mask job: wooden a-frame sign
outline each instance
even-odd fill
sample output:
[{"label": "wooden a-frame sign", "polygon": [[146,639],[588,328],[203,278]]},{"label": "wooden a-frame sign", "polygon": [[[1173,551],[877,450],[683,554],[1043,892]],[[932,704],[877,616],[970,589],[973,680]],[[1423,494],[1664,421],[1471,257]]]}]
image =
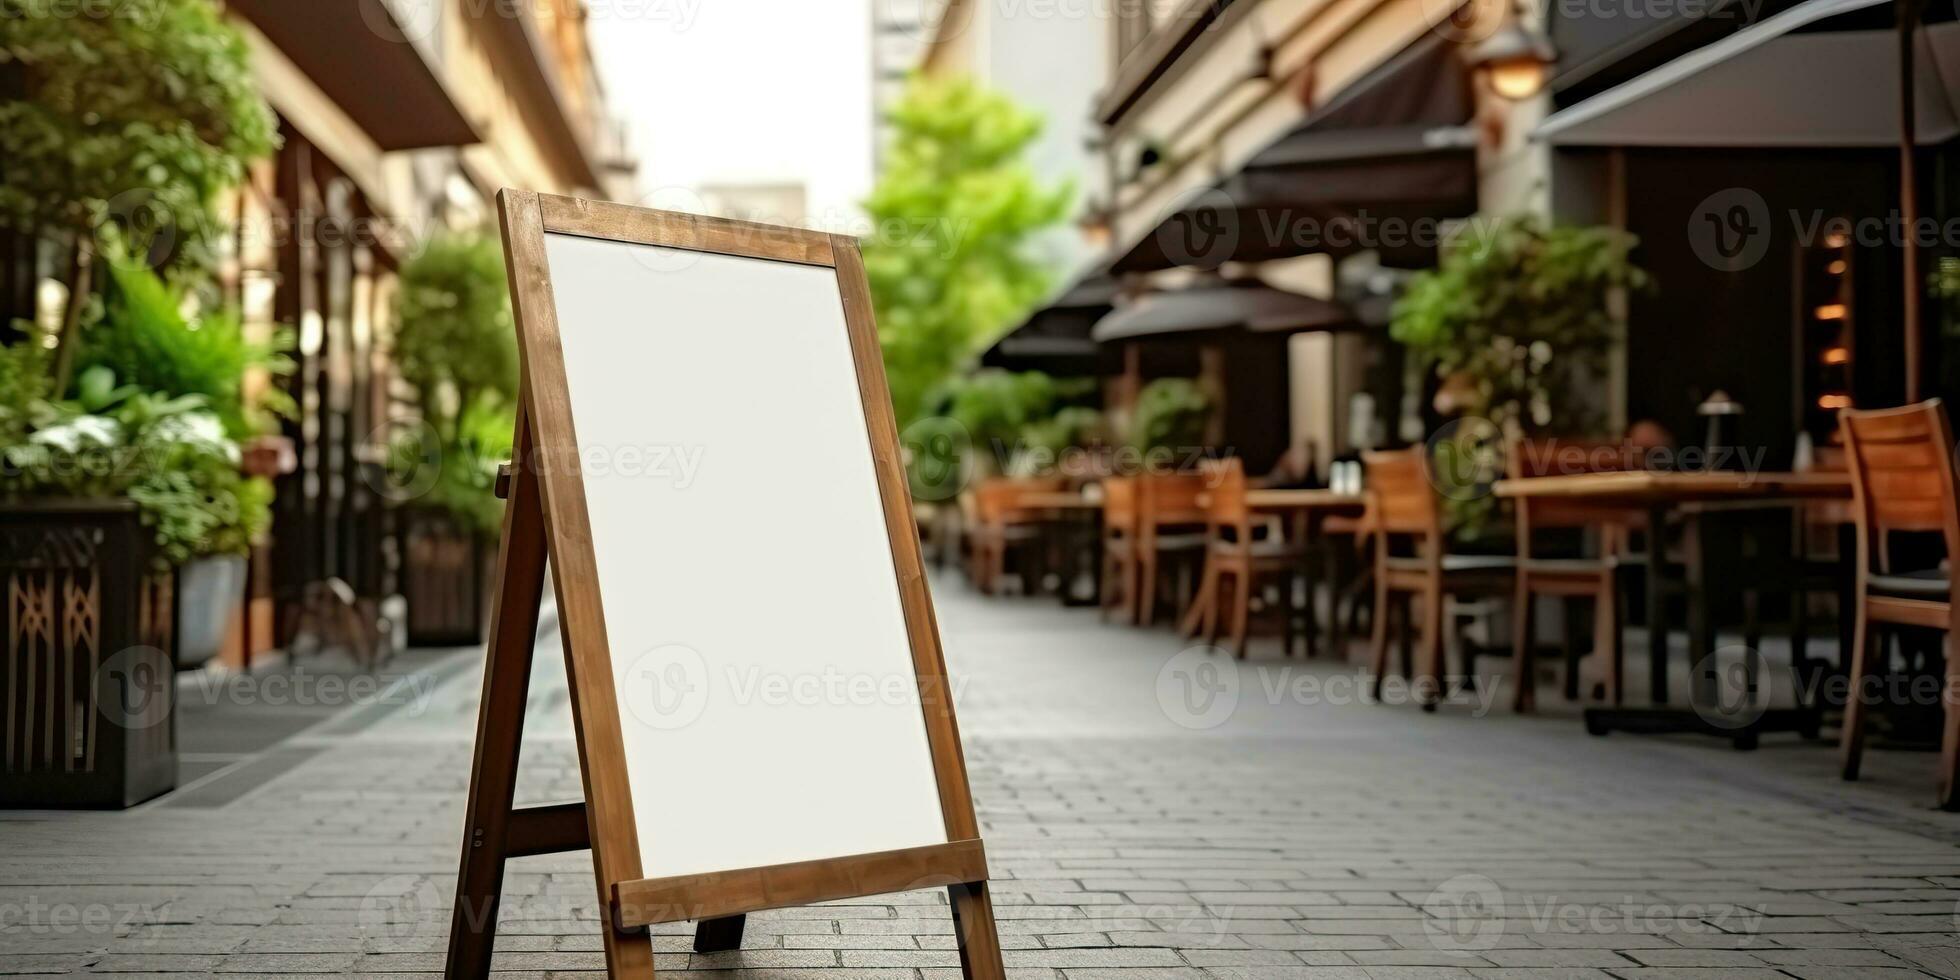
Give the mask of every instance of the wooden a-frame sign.
[{"label": "wooden a-frame sign", "polygon": [[[616,978],[652,976],[651,924],[694,920],[697,952],[737,950],[748,912],[932,887],[947,888],[963,972],[970,978],[1003,978],[986,869],[913,519],[865,276],[854,239],[813,232],[507,190],[498,200],[523,369],[514,458],[499,486],[507,498],[446,977],[487,978],[506,859],[589,848],[593,855],[608,975]],[[744,325],[684,311],[705,302],[745,308],[758,329],[777,329],[776,339],[755,338],[741,363],[694,363],[662,376],[662,357],[631,366],[629,387],[683,386],[696,374],[736,390],[777,345],[797,361],[782,378],[820,378],[831,363],[848,379],[857,439],[804,447],[822,439],[803,433],[776,451],[811,450],[804,467],[840,458],[842,492],[819,526],[877,528],[887,583],[847,587],[887,598],[905,678],[917,686],[905,722],[921,734],[915,765],[892,765],[926,786],[892,796],[916,815],[895,846],[832,854],[821,848],[879,821],[882,802],[848,809],[883,777],[843,760],[831,786],[859,787],[849,794],[801,794],[773,813],[716,809],[727,787],[752,787],[742,769],[766,752],[718,760],[729,768],[719,785],[655,784],[702,753],[742,738],[711,730],[677,756],[651,760],[671,732],[651,731],[622,706],[616,646],[643,606],[661,617],[663,595],[641,595],[643,582],[618,580],[620,564],[674,549],[675,528],[638,530],[651,538],[616,546],[635,531],[623,517],[617,490],[587,477],[579,435],[632,422],[601,412],[573,375],[616,370],[633,352],[596,349],[625,337],[712,337]],[[514,809],[514,783],[547,558],[553,573],[586,802]],[[779,844],[818,822],[825,801],[834,809],[832,837],[809,834],[810,857],[729,867],[742,841],[722,842],[720,863],[649,878],[643,855],[690,856],[697,841],[643,838],[647,827],[670,825],[681,807],[702,810],[700,826],[768,826],[750,835],[763,855],[797,855]],[[833,715],[839,727],[885,725],[862,744],[895,744],[891,716],[868,709]],[[628,501],[657,520],[668,499],[703,506],[716,492],[666,497],[634,487]],[[716,443],[703,458],[703,467],[738,467],[753,448]],[[794,303],[799,295],[818,328],[796,331],[770,302]],[[827,716],[821,705],[795,717],[798,733],[822,732]],[[601,326],[573,329],[596,308],[619,311]],[[918,829],[919,812],[936,812],[929,835]],[[769,721],[770,706],[734,718]],[[852,466],[863,469],[863,492],[853,491]],[[870,522],[851,501],[869,497]],[[821,409],[799,404],[796,423]],[[834,289],[828,304],[806,301]]]}]

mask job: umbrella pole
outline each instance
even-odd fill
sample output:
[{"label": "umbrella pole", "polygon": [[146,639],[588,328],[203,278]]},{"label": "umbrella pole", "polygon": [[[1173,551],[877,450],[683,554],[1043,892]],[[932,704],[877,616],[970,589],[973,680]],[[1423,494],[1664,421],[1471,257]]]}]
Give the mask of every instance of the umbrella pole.
[{"label": "umbrella pole", "polygon": [[1905,401],[1912,404],[1920,399],[1921,327],[1921,286],[1919,272],[1919,249],[1917,240],[1918,194],[1915,171],[1916,121],[1915,53],[1913,40],[1919,20],[1918,0],[1897,0],[1896,20],[1899,40],[1900,88],[1900,197],[1902,225],[1902,255],[1904,282],[1902,317],[1904,333]]}]

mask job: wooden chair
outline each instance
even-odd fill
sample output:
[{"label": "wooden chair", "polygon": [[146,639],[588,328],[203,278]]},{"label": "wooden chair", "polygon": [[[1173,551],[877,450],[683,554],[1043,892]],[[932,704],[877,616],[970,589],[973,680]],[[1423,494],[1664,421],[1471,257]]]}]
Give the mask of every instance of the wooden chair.
[{"label": "wooden chair", "polygon": [[[982,593],[993,594],[999,586],[999,579],[1005,572],[1009,551],[1020,547],[1029,559],[1038,558],[1041,550],[1041,526],[1048,520],[1045,511],[1023,505],[1022,499],[1025,494],[1063,490],[1067,484],[1064,477],[1009,478],[995,477],[982,480],[973,493],[973,525],[970,530],[971,578]],[[1036,583],[1027,581],[1034,573],[1023,570],[1023,592],[1032,592]]]},{"label": "wooden chair", "polygon": [[[1512,588],[1515,560],[1507,555],[1456,555],[1449,552],[1439,503],[1432,481],[1427,447],[1363,454],[1376,545],[1374,575],[1376,589],[1371,642],[1374,693],[1379,699],[1388,664],[1388,612],[1393,598],[1404,603],[1418,597],[1424,610],[1415,675],[1418,699],[1424,710],[1433,710],[1440,695],[1444,666],[1444,601],[1451,595],[1503,596]],[[1410,543],[1409,553],[1396,554],[1404,540]]]},{"label": "wooden chair", "polygon": [[[1524,713],[1535,707],[1534,634],[1533,605],[1539,595],[1592,600],[1594,612],[1592,651],[1604,668],[1607,701],[1619,705],[1622,697],[1623,655],[1618,574],[1629,525],[1640,521],[1639,515],[1624,510],[1553,498],[1525,496],[1517,498],[1514,518],[1517,550],[1513,620],[1513,709]],[[1644,453],[1617,441],[1558,439],[1513,440],[1506,449],[1507,476],[1515,480],[1584,473],[1613,472],[1644,468]],[[1590,556],[1541,557],[1537,539],[1541,531],[1586,532],[1592,539]],[[1567,697],[1577,696],[1577,648],[1567,650]]]},{"label": "wooden chair", "polygon": [[1950,566],[1902,572],[1892,567],[1893,533],[1939,534],[1949,563],[1960,554],[1960,511],[1957,507],[1952,431],[1939,398],[1902,408],[1841,413],[1840,422],[1852,477],[1856,548],[1853,652],[1841,742],[1844,779],[1857,779],[1863,751],[1866,679],[1873,673],[1873,628],[1882,625],[1919,627],[1944,632],[1948,648],[1942,692],[1944,719],[1937,797],[1942,809],[1960,810],[1960,702],[1960,659],[1950,647],[1959,631],[1960,593]]},{"label": "wooden chair", "polygon": [[1124,620],[1136,620],[1139,590],[1137,574],[1139,567],[1137,546],[1138,522],[1137,480],[1129,477],[1110,477],[1102,481],[1102,566],[1100,604],[1103,620],[1108,620],[1112,608],[1120,609]]},{"label": "wooden chair", "polygon": [[1160,572],[1176,564],[1185,586],[1178,588],[1177,603],[1180,607],[1189,600],[1191,570],[1202,557],[1207,540],[1202,529],[1208,519],[1199,502],[1206,489],[1203,473],[1144,474],[1136,478],[1137,521],[1136,562],[1137,601],[1135,623],[1145,626],[1152,625],[1161,592]]},{"label": "wooden chair", "polygon": [[1293,577],[1299,571],[1300,555],[1277,533],[1258,534],[1258,530],[1278,530],[1265,522],[1255,523],[1247,499],[1247,480],[1241,460],[1235,457],[1207,462],[1207,539],[1202,580],[1198,590],[1199,631],[1209,645],[1216,643],[1221,617],[1230,614],[1230,640],[1237,659],[1246,659],[1251,601],[1261,576],[1282,576],[1282,612],[1286,628],[1285,653],[1291,656]]}]

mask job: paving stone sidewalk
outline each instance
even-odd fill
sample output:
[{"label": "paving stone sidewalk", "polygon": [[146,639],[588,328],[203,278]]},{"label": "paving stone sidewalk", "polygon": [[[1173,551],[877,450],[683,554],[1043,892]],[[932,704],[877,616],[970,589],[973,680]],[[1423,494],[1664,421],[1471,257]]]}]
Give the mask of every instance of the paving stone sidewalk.
[{"label": "paving stone sidewalk", "polygon": [[[950,660],[959,678],[966,751],[990,854],[1001,935],[1013,976],[1047,980],[1587,978],[1960,977],[1960,816],[1930,811],[1932,756],[1877,751],[1861,784],[1839,783],[1832,750],[1787,735],[1750,754],[1692,738],[1587,737],[1569,712],[1524,719],[1456,704],[1430,715],[1406,705],[1355,704],[1348,668],[1281,660],[1269,643],[1244,667],[1188,650],[1167,632],[1113,627],[1044,599],[980,599],[949,578],[934,582]],[[131,813],[0,813],[0,974],[424,976],[441,972],[477,696],[476,654],[463,652],[427,671],[397,677],[363,703],[255,759]],[[940,979],[959,975],[942,897],[926,893],[751,915],[745,950],[692,955],[686,926],[657,929],[658,970],[732,977]],[[521,859],[510,874],[496,969],[513,977],[600,976],[595,894],[586,855]],[[544,635],[533,687],[520,801],[576,799],[578,780],[556,635]]]}]

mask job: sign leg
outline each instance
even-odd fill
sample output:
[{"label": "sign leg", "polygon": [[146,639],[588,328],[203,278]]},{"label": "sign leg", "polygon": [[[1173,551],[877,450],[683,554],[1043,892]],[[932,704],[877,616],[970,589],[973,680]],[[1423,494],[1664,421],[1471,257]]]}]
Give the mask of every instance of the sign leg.
[{"label": "sign leg", "polygon": [[955,933],[959,948],[962,973],[966,980],[1004,980],[1004,967],[987,882],[981,881],[968,884],[953,884],[948,889]]},{"label": "sign leg", "polygon": [[739,914],[720,918],[700,920],[697,924],[693,949],[699,953],[711,953],[737,950],[741,946],[746,919],[746,915]]},{"label": "sign leg", "polygon": [[[498,914],[519,749],[546,565],[546,542],[538,483],[514,468],[500,544],[498,585],[491,619],[463,845],[445,974],[449,980],[481,980],[488,977]],[[520,461],[529,442],[526,414],[520,410],[516,443]]]}]

